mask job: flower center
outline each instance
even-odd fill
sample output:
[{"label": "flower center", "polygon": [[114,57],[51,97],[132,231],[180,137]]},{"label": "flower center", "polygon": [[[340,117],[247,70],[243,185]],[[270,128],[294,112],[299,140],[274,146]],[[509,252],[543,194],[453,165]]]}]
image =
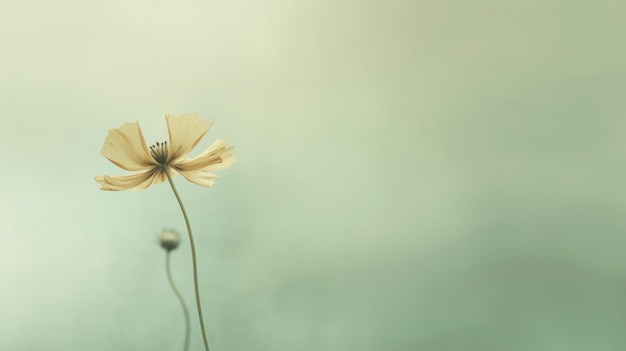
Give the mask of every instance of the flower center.
[{"label": "flower center", "polygon": [[150,147],[150,153],[156,162],[163,166],[165,166],[168,157],[169,151],[169,149],[167,145],[167,141],[160,143],[158,142]]}]

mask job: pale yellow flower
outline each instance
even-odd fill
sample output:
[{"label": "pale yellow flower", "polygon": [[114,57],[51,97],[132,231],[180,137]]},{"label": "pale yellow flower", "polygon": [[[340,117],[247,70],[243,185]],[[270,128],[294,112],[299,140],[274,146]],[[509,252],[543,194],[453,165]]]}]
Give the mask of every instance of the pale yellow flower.
[{"label": "pale yellow flower", "polygon": [[166,115],[166,119],[169,135],[169,142],[157,143],[148,149],[138,123],[125,123],[119,128],[110,130],[100,153],[117,166],[129,171],[137,171],[137,173],[121,176],[96,176],[95,180],[101,185],[101,190],[143,190],[153,184],[158,184],[167,180],[166,170],[173,176],[178,173],[193,183],[209,188],[214,182],[217,177],[212,171],[228,169],[236,160],[232,154],[233,146],[228,146],[225,139],[217,140],[203,152],[194,158],[189,158],[188,155],[213,124],[213,122],[205,122],[196,113],[178,116]]}]

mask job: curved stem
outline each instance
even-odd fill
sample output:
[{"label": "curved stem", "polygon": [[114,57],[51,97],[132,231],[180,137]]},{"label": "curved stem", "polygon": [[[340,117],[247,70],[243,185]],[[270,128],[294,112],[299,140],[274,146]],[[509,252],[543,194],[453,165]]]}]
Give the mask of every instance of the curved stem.
[{"label": "curved stem", "polygon": [[173,280],[171,273],[170,264],[170,256],[171,250],[166,250],[166,271],[169,282],[172,289],[180,302],[182,308],[184,313],[185,323],[185,335],[183,351],[188,351],[189,346],[190,332],[190,319],[188,309],[180,292],[176,287]]},{"label": "curved stem", "polygon": [[193,271],[195,294],[198,313],[199,320],[202,333],[205,351],[210,351],[204,323],[201,305],[199,290],[198,278],[197,269],[197,263],[195,247],[194,241],[190,224],[185,208],[181,200],[171,176],[167,167],[164,167],[164,171],[167,177],[176,198],[179,204],[186,223],[186,225],[189,237],[192,255]]}]

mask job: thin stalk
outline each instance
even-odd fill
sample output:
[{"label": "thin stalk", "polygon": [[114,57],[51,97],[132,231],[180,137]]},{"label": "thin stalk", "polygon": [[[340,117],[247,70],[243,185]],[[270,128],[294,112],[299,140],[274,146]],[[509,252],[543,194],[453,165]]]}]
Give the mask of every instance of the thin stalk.
[{"label": "thin stalk", "polygon": [[164,171],[167,177],[176,198],[179,204],[183,214],[187,229],[189,237],[192,256],[193,270],[194,284],[196,301],[198,313],[199,320],[202,333],[205,351],[210,351],[203,318],[199,289],[197,269],[197,263],[195,246],[191,228],[189,220],[184,206],[178,193],[174,183],[167,167],[164,167]]},{"label": "thin stalk", "polygon": [[169,282],[172,289],[180,302],[182,308],[184,313],[185,323],[185,332],[184,345],[183,350],[188,351],[189,346],[190,332],[190,319],[188,309],[180,292],[176,287],[173,280],[171,273],[170,264],[170,256],[171,250],[166,250],[166,271]]}]

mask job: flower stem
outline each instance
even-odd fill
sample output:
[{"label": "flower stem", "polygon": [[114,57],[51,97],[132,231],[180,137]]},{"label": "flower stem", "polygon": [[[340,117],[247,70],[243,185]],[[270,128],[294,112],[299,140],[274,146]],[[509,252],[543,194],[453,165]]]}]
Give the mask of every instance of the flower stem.
[{"label": "flower stem", "polygon": [[167,177],[176,198],[179,204],[183,214],[187,229],[189,237],[192,255],[193,271],[195,294],[198,313],[199,320],[202,333],[205,351],[210,351],[203,318],[199,289],[197,269],[197,263],[195,246],[191,228],[189,220],[184,206],[178,193],[169,171],[165,166],[164,171]]},{"label": "flower stem", "polygon": [[184,313],[185,323],[185,335],[183,351],[188,351],[189,346],[190,332],[190,319],[188,309],[180,292],[176,287],[173,280],[171,273],[170,264],[170,256],[171,250],[166,250],[166,271],[169,283],[172,289],[180,302],[182,308]]}]

